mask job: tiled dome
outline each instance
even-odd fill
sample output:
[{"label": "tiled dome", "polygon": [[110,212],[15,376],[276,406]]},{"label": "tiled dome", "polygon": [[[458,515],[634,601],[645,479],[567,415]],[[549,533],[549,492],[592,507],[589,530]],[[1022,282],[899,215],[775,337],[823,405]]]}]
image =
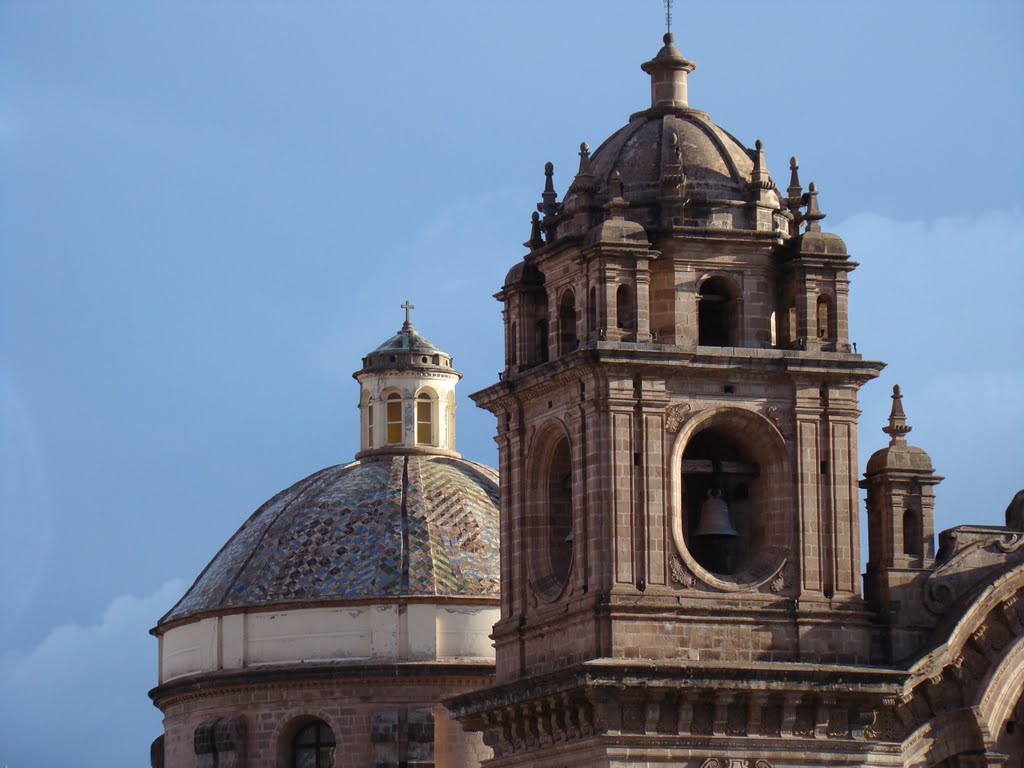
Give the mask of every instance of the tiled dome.
[{"label": "tiled dome", "polygon": [[439,456],[397,455],[370,458],[322,470],[281,492],[257,510],[216,555],[182,599],[160,620],[162,624],[198,614],[268,605],[410,597],[499,597],[498,495],[497,474],[493,469],[471,461]]}]

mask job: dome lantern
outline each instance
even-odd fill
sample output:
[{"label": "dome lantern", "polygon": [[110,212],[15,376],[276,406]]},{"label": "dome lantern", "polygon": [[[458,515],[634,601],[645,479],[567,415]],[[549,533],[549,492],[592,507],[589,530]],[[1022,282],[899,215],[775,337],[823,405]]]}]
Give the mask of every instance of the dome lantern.
[{"label": "dome lantern", "polygon": [[363,358],[363,367],[352,375],[360,384],[360,402],[361,449],[356,458],[379,454],[435,454],[458,457],[455,448],[455,387],[462,375],[453,368],[453,359],[416,331],[411,321],[410,311],[415,308],[408,300],[402,306],[407,315],[401,329]]},{"label": "dome lantern", "polygon": [[674,44],[675,37],[670,31],[663,36],[664,45],[653,59],[642,64],[641,68],[651,76],[651,108],[684,108],[688,107],[687,92],[687,75],[695,69],[696,63],[685,58]]}]

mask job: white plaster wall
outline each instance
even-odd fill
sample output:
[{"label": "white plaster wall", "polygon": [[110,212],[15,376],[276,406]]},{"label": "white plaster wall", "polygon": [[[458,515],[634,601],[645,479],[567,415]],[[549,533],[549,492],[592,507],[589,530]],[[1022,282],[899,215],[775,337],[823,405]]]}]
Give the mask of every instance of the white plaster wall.
[{"label": "white plaster wall", "polygon": [[499,607],[482,606],[435,605],[415,602],[406,604],[382,604],[365,606],[331,607],[230,614],[200,620],[172,628],[162,635],[160,643],[160,683],[191,674],[272,664],[336,660],[360,660],[427,661],[437,659],[494,660],[494,652],[489,636],[493,625],[499,617]]},{"label": "white plaster wall", "polygon": [[[361,450],[386,447],[386,396],[395,390],[403,397],[404,447],[417,447],[415,429],[415,397],[423,388],[430,389],[434,394],[433,411],[434,439],[431,447],[455,451],[454,431],[455,387],[459,379],[459,374],[440,371],[369,372],[358,377],[361,387],[360,405],[361,417]],[[374,405],[374,444],[370,445],[368,438],[368,405]]]}]

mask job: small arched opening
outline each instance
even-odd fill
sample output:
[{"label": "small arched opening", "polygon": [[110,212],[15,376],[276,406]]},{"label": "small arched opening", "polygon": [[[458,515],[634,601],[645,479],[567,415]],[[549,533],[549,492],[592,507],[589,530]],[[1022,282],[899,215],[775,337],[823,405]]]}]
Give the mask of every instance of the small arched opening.
[{"label": "small arched opening", "polygon": [[575,301],[575,296],[571,290],[566,290],[559,303],[558,313],[559,327],[559,355],[565,355],[577,348],[577,342],[576,321],[577,317]]},{"label": "small arched opening", "polygon": [[832,327],[832,313],[830,297],[823,294],[818,296],[817,300],[816,319],[816,334],[819,340],[827,341],[834,338]]},{"label": "small arched opening", "polygon": [[386,397],[386,441],[390,444],[401,444],[403,440],[402,415],[402,399],[400,394],[393,392]]},{"label": "small arched opening", "polygon": [[325,723],[319,720],[315,720],[301,727],[292,739],[290,768],[334,768],[335,762],[336,739],[332,729]]},{"label": "small arched opening", "polygon": [[635,305],[632,291],[629,286],[623,284],[618,287],[616,293],[616,307],[618,328],[622,330],[626,335],[635,332]]},{"label": "small arched opening", "polygon": [[698,344],[706,346],[734,346],[736,329],[736,306],[735,293],[729,281],[721,277],[711,277],[704,281],[699,290],[698,297]]},{"label": "small arched opening", "polygon": [[597,294],[596,287],[590,287],[589,296],[587,307],[587,331],[590,338],[596,337],[597,333]]},{"label": "small arched opening", "polygon": [[923,546],[921,520],[921,516],[919,512],[912,508],[906,508],[903,513],[902,527],[903,545],[903,551],[904,555],[919,556],[922,554]]},{"label": "small arched opening", "polygon": [[541,319],[536,322],[534,341],[534,358],[537,363],[546,363],[549,359],[549,336],[548,323],[546,319]]}]

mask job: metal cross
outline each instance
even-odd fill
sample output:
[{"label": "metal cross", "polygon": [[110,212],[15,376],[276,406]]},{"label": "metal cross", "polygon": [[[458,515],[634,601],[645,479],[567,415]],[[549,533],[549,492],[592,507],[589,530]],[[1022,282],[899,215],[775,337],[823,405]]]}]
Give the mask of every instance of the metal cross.
[{"label": "metal cross", "polygon": [[666,29],[668,33],[671,33],[672,9],[673,0],[664,0],[666,11]]},{"label": "metal cross", "polygon": [[409,302],[408,298],[401,306],[401,308],[405,309],[406,316],[405,321],[406,324],[411,324],[410,317],[410,311],[416,307]]}]

